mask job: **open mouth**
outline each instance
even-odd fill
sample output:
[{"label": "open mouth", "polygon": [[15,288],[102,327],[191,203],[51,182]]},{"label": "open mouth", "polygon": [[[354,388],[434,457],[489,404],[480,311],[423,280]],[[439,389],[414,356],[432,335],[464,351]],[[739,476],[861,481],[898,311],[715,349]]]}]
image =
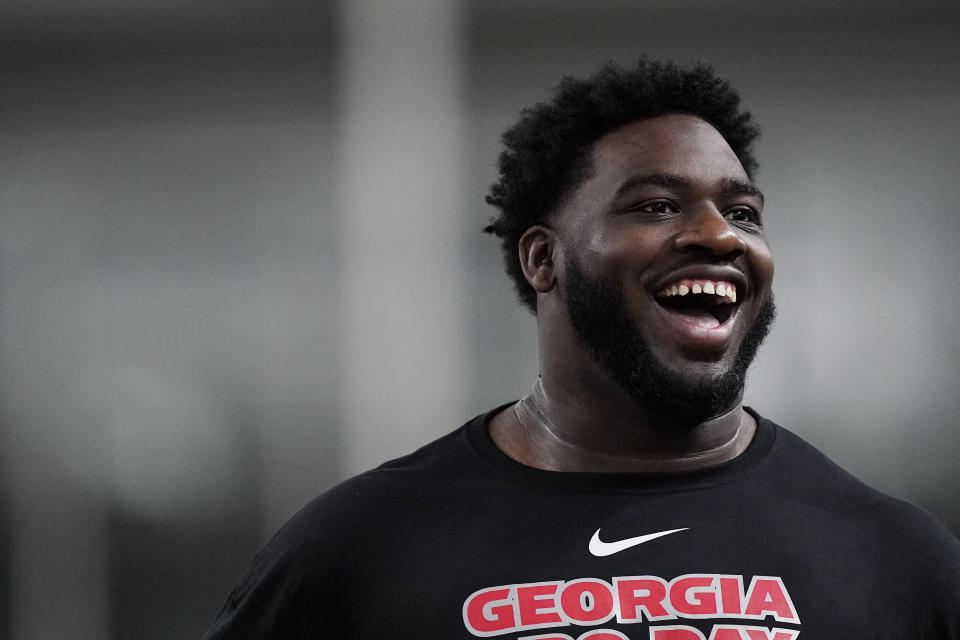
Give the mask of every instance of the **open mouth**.
[{"label": "open mouth", "polygon": [[664,308],[706,329],[715,329],[725,324],[735,313],[739,306],[737,302],[737,287],[729,282],[698,279],[683,279],[672,283],[655,294],[656,301]]}]

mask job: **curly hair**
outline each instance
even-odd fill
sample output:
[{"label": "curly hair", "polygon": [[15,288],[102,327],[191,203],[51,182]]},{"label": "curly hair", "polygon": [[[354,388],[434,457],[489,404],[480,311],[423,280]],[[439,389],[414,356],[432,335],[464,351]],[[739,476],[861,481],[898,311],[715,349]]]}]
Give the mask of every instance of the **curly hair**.
[{"label": "curly hair", "polygon": [[671,114],[689,114],[700,118],[719,130],[751,178],[758,165],[749,148],[760,133],[749,112],[739,110],[740,97],[728,82],[716,76],[708,64],[701,62],[688,68],[642,56],[634,67],[626,67],[610,60],[592,77],[580,80],[567,75],[561,79],[552,99],[523,110],[518,121],[502,135],[504,149],[498,159],[499,179],[490,189],[485,201],[501,211],[483,231],[500,237],[507,272],[513,281],[520,301],[536,315],[536,293],[525,279],[518,255],[518,240],[528,228],[537,224],[546,224],[550,215],[589,175],[591,168],[591,153],[594,143],[606,134],[635,121]]}]

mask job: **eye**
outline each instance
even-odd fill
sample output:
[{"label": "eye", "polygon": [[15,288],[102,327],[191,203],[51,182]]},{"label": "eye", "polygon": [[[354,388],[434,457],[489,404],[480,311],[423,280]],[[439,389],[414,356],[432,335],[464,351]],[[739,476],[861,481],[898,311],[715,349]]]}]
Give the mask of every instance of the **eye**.
[{"label": "eye", "polygon": [[632,210],[651,214],[658,214],[662,215],[669,214],[674,214],[679,212],[679,208],[674,204],[667,200],[656,200],[642,203],[632,208]]},{"label": "eye", "polygon": [[729,220],[736,222],[745,222],[759,224],[760,220],[759,213],[751,207],[743,206],[738,206],[730,209],[725,213],[725,217]]}]

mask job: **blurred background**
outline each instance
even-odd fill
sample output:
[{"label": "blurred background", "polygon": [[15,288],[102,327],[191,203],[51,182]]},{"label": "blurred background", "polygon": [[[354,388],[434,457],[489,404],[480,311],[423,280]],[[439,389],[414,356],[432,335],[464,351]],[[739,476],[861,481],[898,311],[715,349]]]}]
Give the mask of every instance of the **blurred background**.
[{"label": "blurred background", "polygon": [[405,452],[526,391],[537,372],[534,321],[515,301],[494,240],[479,231],[493,213],[482,200],[494,177],[499,134],[524,106],[544,98],[563,73],[586,74],[610,57],[630,61],[643,52],[684,62],[705,57],[734,82],[765,131],[758,148],[768,232],[777,260],[778,323],[751,377],[749,404],[805,437],[865,481],[925,507],[959,532],[960,305],[950,293],[960,272],[958,197],[960,124],[960,5],[951,1],[651,1],[259,0],[8,0],[0,5],[0,291],[0,637],[16,640],[197,638],[265,539],[304,502],[341,479]]}]

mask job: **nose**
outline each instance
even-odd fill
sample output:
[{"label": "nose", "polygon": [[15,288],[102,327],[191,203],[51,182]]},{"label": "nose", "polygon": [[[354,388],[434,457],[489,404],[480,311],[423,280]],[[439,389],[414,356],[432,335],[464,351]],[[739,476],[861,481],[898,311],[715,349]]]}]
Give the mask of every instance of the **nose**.
[{"label": "nose", "polygon": [[745,242],[736,230],[716,207],[711,204],[706,205],[688,213],[684,218],[683,227],[674,238],[674,248],[681,252],[704,252],[729,259],[733,259],[745,253],[747,247]]}]

